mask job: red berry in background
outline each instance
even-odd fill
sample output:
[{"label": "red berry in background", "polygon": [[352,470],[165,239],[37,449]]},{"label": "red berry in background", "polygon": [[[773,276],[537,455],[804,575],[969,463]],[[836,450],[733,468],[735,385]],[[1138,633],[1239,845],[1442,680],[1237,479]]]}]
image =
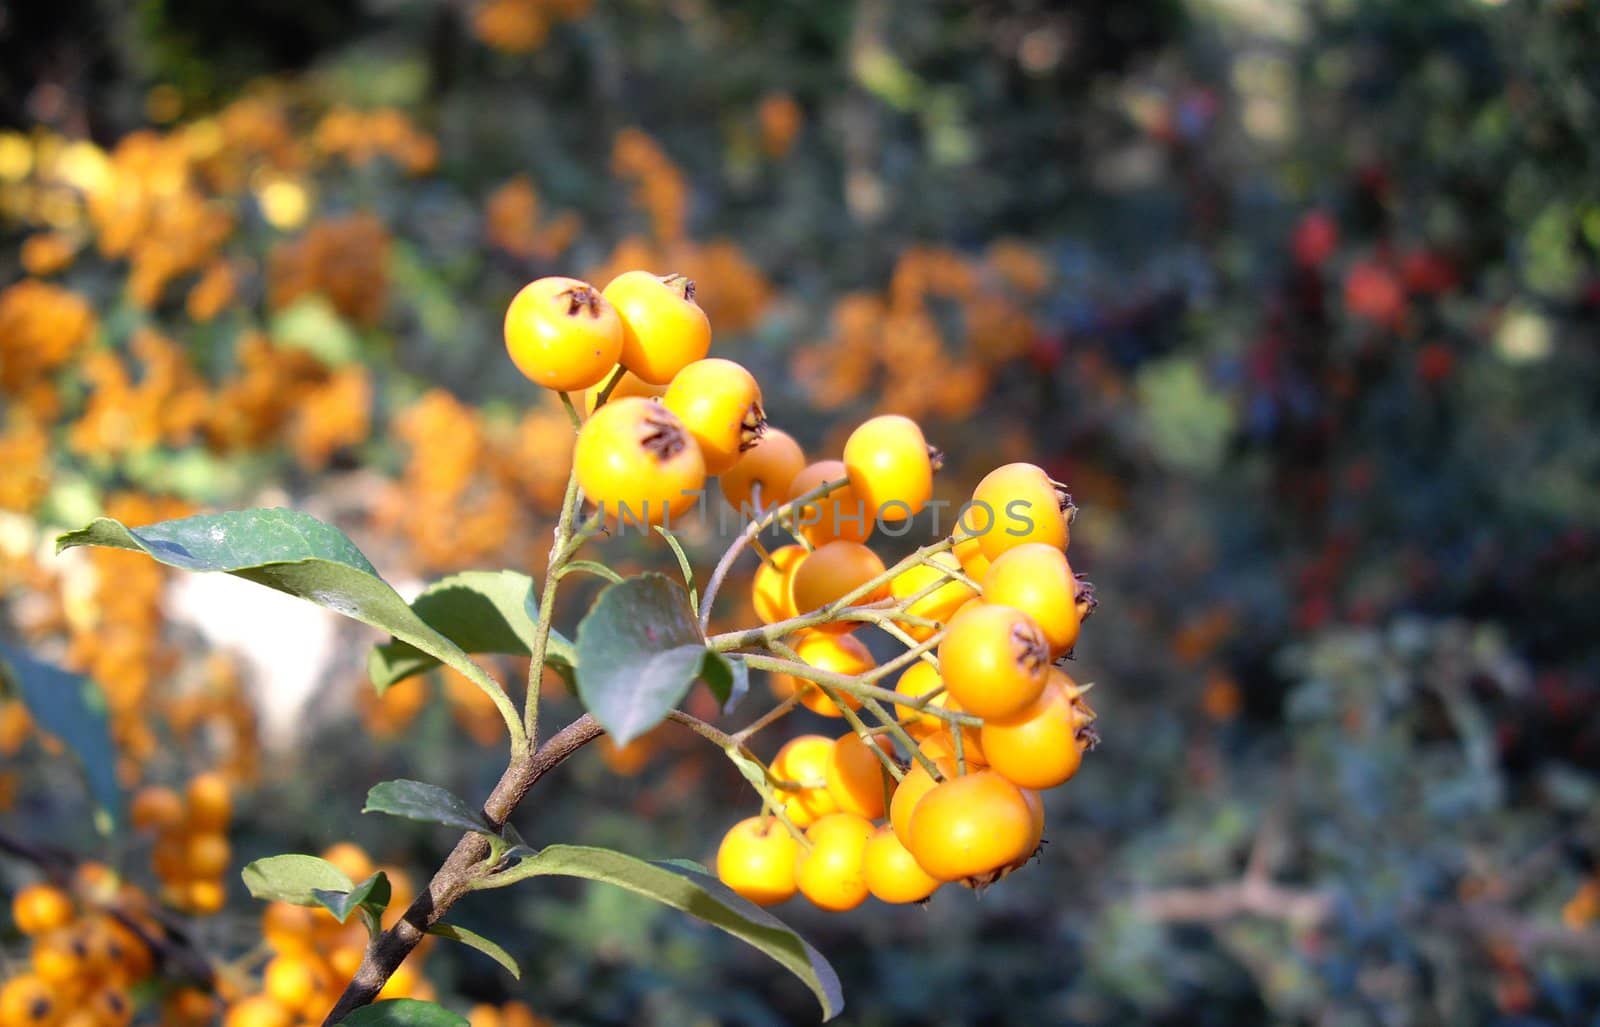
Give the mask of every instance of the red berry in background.
[{"label": "red berry in background", "polygon": [[1385,327],[1395,328],[1402,321],[1406,307],[1406,297],[1399,281],[1391,270],[1373,261],[1364,261],[1353,265],[1347,274],[1344,285],[1344,299],[1346,308],[1351,314]]},{"label": "red berry in background", "polygon": [[1408,291],[1413,294],[1432,296],[1441,295],[1453,289],[1457,282],[1456,270],[1451,262],[1437,251],[1419,248],[1406,254],[1401,263],[1401,276]]},{"label": "red berry in background", "polygon": [[1438,384],[1450,376],[1455,368],[1455,357],[1453,352],[1446,344],[1435,342],[1423,346],[1418,353],[1417,366],[1417,374],[1427,384]]},{"label": "red berry in background", "polygon": [[1314,210],[1304,215],[1295,228],[1292,237],[1292,249],[1295,262],[1302,267],[1318,268],[1330,258],[1338,246],[1339,234],[1337,223],[1326,211]]}]

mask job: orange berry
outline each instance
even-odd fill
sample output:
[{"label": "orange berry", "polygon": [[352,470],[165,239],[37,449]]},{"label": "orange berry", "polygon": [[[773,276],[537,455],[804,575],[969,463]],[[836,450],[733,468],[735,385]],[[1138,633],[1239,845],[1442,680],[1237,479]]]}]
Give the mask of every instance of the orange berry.
[{"label": "orange berry", "polygon": [[[919,660],[905,669],[896,685],[896,692],[910,699],[922,699],[943,687],[937,666],[924,660]],[[908,706],[896,704],[895,713],[905,725],[905,730],[915,738],[941,730],[945,722],[937,716]],[[945,707],[948,700],[947,694],[939,690],[937,695],[926,703],[926,707]]]},{"label": "orange berry", "polygon": [[1040,543],[1027,543],[1009,550],[994,559],[982,582],[984,602],[1008,606],[1026,613],[1043,632],[1053,656],[1065,654],[1073,648],[1079,635],[1080,617],[1077,602],[1077,583],[1066,556],[1062,551]]},{"label": "orange berry", "polygon": [[716,865],[718,878],[735,892],[758,905],[767,906],[784,902],[795,893],[795,865],[801,848],[785,827],[773,817],[755,816],[736,823],[724,836],[717,852]]},{"label": "orange berry", "polygon": [[19,932],[28,936],[38,936],[61,928],[72,922],[76,915],[74,904],[65,891],[48,884],[35,884],[23,888],[14,896],[12,904],[12,916]]},{"label": "orange berry", "polygon": [[270,902],[263,911],[261,926],[263,939],[270,948],[279,953],[296,953],[312,949],[316,921],[311,909],[284,902]]},{"label": "orange berry", "polygon": [[[841,675],[858,676],[872,669],[876,664],[870,653],[860,641],[849,635],[836,635],[818,631],[804,633],[794,645],[794,651],[807,666]],[[776,674],[773,678],[775,692],[781,695],[799,694],[801,703],[814,712],[827,717],[842,717],[843,713],[835,702],[814,682],[786,674]],[[851,709],[860,708],[860,701],[847,693],[839,693],[843,702]]]},{"label": "orange berry", "polygon": [[[891,826],[903,844],[909,843],[911,818],[917,804],[925,794],[938,784],[919,760],[913,760],[907,772],[897,786],[891,798],[889,813]],[[954,760],[946,756],[926,753],[946,780],[957,777],[957,766]]]},{"label": "orange berry", "polygon": [[980,603],[963,608],[950,622],[938,650],[941,674],[952,700],[964,710],[983,718],[1002,718],[1015,715],[1035,699],[1044,687],[1050,665],[1048,645],[1041,631],[1026,614],[1009,607]]},{"label": "orange berry", "polygon": [[763,513],[788,499],[788,486],[805,467],[805,459],[801,447],[790,435],[780,430],[768,427],[758,440],[740,456],[735,464],[720,475],[721,490],[727,502],[736,510]]},{"label": "orange berry", "polygon": [[752,604],[758,617],[767,625],[796,616],[798,612],[793,605],[791,585],[793,571],[808,553],[803,546],[792,544],[773,550],[770,554],[771,560],[763,560],[752,580]]},{"label": "orange berry", "polygon": [[889,825],[878,827],[868,842],[864,856],[864,876],[870,894],[882,901],[895,904],[918,902],[930,897],[943,883],[923,870]]},{"label": "orange berry", "polygon": [[[840,539],[825,544],[805,556],[792,573],[791,592],[794,607],[800,613],[810,613],[842,598],[885,573],[885,568],[881,558],[869,548],[859,543]],[[852,605],[868,604],[887,595],[887,585],[876,588],[852,600]],[[856,622],[844,622],[829,626],[830,630],[846,631],[858,626]]]},{"label": "orange berry", "polygon": [[134,797],[130,805],[130,823],[136,830],[155,831],[168,830],[178,827],[184,819],[184,802],[175,790],[161,786],[149,786],[140,790]]},{"label": "orange berry", "polygon": [[920,511],[931,497],[934,466],[928,445],[919,426],[912,419],[897,415],[882,415],[863,422],[850,434],[843,451],[843,457],[853,489],[866,505],[870,516],[891,523],[908,519]]},{"label": "orange berry", "polygon": [[706,477],[705,465],[698,446],[678,417],[655,401],[632,397],[608,403],[596,411],[579,433],[573,457],[578,482],[588,500],[600,506],[613,523],[660,525],[695,506]]},{"label": "orange berry", "polygon": [[694,301],[695,283],[680,274],[661,277],[638,270],[621,274],[605,287],[603,294],[615,307],[623,325],[623,339],[618,362],[646,382],[665,386],[685,366],[706,356],[710,346],[711,328],[705,313]]},{"label": "orange berry", "polygon": [[985,770],[953,778],[931,788],[917,803],[910,820],[908,848],[924,871],[941,880],[982,879],[1030,853],[1035,819],[1026,800],[1016,786],[994,772]]},{"label": "orange berry", "polygon": [[221,876],[228,868],[233,852],[226,836],[220,833],[205,832],[190,836],[185,845],[185,865],[190,878],[212,878]]},{"label": "orange berry", "polygon": [[836,804],[827,787],[827,765],[831,757],[833,740],[820,735],[801,735],[786,742],[770,763],[769,769],[776,779],[800,786],[796,789],[783,791],[783,811],[797,827],[803,828],[825,815],[836,811]]},{"label": "orange berry", "polygon": [[807,829],[806,835],[810,845],[809,851],[802,850],[796,865],[796,883],[799,891],[820,908],[836,912],[849,910],[864,902],[868,894],[865,878],[865,855],[867,843],[873,833],[873,825],[866,819],[853,813],[837,812],[822,817]]},{"label": "orange berry", "polygon": [[226,888],[220,880],[211,879],[189,881],[184,887],[185,902],[190,912],[196,915],[213,915],[220,912],[226,906]]},{"label": "orange berry", "polygon": [[0,1024],[19,1027],[50,1027],[62,1013],[62,1007],[55,990],[48,984],[33,974],[25,974],[13,978],[0,987]]},{"label": "orange berry", "polygon": [[993,470],[980,481],[972,496],[973,506],[962,519],[966,528],[978,537],[979,549],[992,561],[1008,550],[1034,541],[1064,552],[1068,547],[1070,498],[1055,486],[1041,468],[1029,463],[1012,463]]},{"label": "orange berry", "polygon": [[740,364],[721,358],[709,358],[690,363],[675,375],[662,400],[662,404],[679,418],[699,446],[708,475],[721,475],[739,463],[742,454],[756,445],[766,430],[766,419],[762,409],[760,387],[753,375]]},{"label": "orange berry", "polygon": [[279,1005],[295,1013],[309,1017],[320,1011],[316,1007],[333,982],[330,970],[320,958],[309,952],[277,955],[267,963],[263,975],[263,991]]},{"label": "orange berry", "polygon": [[360,883],[371,877],[377,870],[376,864],[362,847],[350,842],[338,842],[321,852],[321,858],[335,866],[355,883]]},{"label": "orange berry", "polygon": [[583,281],[562,277],[545,277],[527,284],[516,294],[507,309],[504,326],[505,341],[509,355],[521,373],[536,384],[558,391],[576,391],[598,385],[617,363],[623,346],[623,326],[618,313],[601,293]]},{"label": "orange berry", "polygon": [[295,1020],[293,1013],[264,994],[246,998],[230,1006],[223,1020],[224,1027],[293,1027]]},{"label": "orange berry", "polygon": [[[958,609],[978,594],[961,581],[951,579],[943,572],[961,570],[956,555],[943,551],[929,558],[929,563],[912,566],[894,576],[889,585],[890,596],[901,601],[921,595],[906,608],[905,614],[946,624]],[[916,624],[902,624],[903,631],[921,642],[933,636],[936,629]],[[941,580],[945,583],[934,588]]]},{"label": "orange berry", "polygon": [[230,788],[225,778],[214,772],[207,772],[192,778],[186,790],[186,826],[195,831],[220,831],[225,829],[231,817],[232,805]]},{"label": "orange berry", "polygon": [[[836,539],[863,543],[874,530],[873,513],[848,483],[824,496],[801,507],[794,512],[795,525],[803,536],[814,545],[819,546]],[[811,464],[801,470],[788,485],[784,501],[791,501],[816,489],[829,482],[848,481],[848,472],[844,462],[836,460],[823,460]]]},{"label": "orange berry", "polygon": [[1075,687],[1064,673],[1052,668],[1046,686],[1032,703],[1010,718],[986,720],[980,731],[982,747],[992,769],[1020,787],[1045,790],[1065,783],[1077,772],[1082,761],[1082,747],[1077,738],[1081,718],[1073,704],[1072,697]]},{"label": "orange berry", "polygon": [[[869,745],[859,736],[851,732],[835,740],[826,769],[827,787],[838,809],[872,819],[880,818],[885,810],[885,786],[888,773]],[[880,738],[872,743],[882,748],[883,744]]]}]

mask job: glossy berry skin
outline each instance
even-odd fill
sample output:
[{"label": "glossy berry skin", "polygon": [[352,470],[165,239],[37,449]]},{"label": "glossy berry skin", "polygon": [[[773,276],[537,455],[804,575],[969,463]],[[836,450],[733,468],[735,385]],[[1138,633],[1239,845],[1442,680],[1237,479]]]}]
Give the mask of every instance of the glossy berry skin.
[{"label": "glossy berry skin", "polygon": [[315,1008],[333,983],[330,971],[319,956],[309,952],[280,954],[268,962],[263,973],[264,992],[281,1006],[303,1016],[310,1016],[320,1011]]},{"label": "glossy berry skin", "polygon": [[1034,701],[1011,718],[986,720],[980,731],[982,748],[991,768],[1021,788],[1046,789],[1062,785],[1077,772],[1082,762],[1082,748],[1076,736],[1082,719],[1071,701],[1075,688],[1065,674],[1053,668],[1044,689]]},{"label": "glossy berry skin", "polygon": [[72,922],[75,917],[75,909],[71,898],[61,889],[44,884],[26,886],[15,894],[12,903],[12,916],[17,929],[24,935],[35,937],[57,930]]},{"label": "glossy berry skin", "polygon": [[[1008,550],[1027,543],[1041,543],[1062,551],[1068,549],[1070,500],[1051,481],[1041,468],[1029,463],[1012,463],[993,470],[980,481],[973,494],[973,502],[983,507],[968,512],[963,521],[978,537],[978,548],[991,562]],[[993,519],[985,531],[984,523],[987,516],[984,508],[992,513]]]},{"label": "glossy berry skin", "polygon": [[764,560],[754,575],[752,583],[752,604],[759,619],[766,625],[797,616],[792,599],[791,584],[793,571],[808,553],[797,543],[771,550],[770,560]]},{"label": "glossy berry skin", "polygon": [[823,816],[836,811],[837,807],[826,785],[827,766],[832,754],[833,740],[821,735],[801,735],[785,743],[768,766],[774,778],[802,786],[796,790],[785,791],[784,812],[797,827],[804,828]]},{"label": "glossy berry skin", "polygon": [[737,511],[756,514],[762,513],[786,501],[789,485],[805,467],[805,458],[801,447],[789,434],[769,426],[757,441],[741,455],[736,463],[720,475],[720,483],[725,500]]},{"label": "glossy berry skin", "polygon": [[885,813],[885,786],[887,773],[881,761],[858,735],[850,732],[835,740],[826,771],[827,787],[840,811],[853,813],[871,819],[877,819]]},{"label": "glossy berry skin", "polygon": [[[890,580],[890,593],[893,598],[902,600],[922,595],[907,607],[906,613],[912,616],[945,624],[960,607],[978,594],[962,581],[948,579],[943,572],[961,570],[957,556],[948,552],[940,552],[929,558],[929,563],[912,566]],[[907,623],[901,627],[915,639],[921,641],[931,637],[936,629],[926,626]],[[945,584],[926,592],[943,579]]]},{"label": "glossy berry skin", "polygon": [[574,471],[585,496],[604,510],[608,520],[625,526],[642,522],[654,525],[666,524],[694,506],[705,481],[704,464],[698,448],[678,418],[655,401],[632,397],[600,406],[580,431],[574,451]]},{"label": "glossy berry skin", "polygon": [[890,826],[886,825],[878,828],[868,842],[864,856],[864,875],[870,894],[881,901],[893,904],[902,904],[922,901],[932,895],[943,883],[921,868]]},{"label": "glossy berry skin", "polygon": [[735,466],[744,452],[755,446],[766,430],[766,419],[761,406],[761,389],[755,378],[742,365],[720,358],[709,358],[692,362],[676,374],[662,399],[663,405],[678,416],[698,444],[705,462],[707,475],[720,475]]},{"label": "glossy berry skin", "polygon": [[618,361],[623,343],[623,325],[615,309],[591,284],[567,277],[546,277],[529,283],[518,292],[507,309],[504,326],[507,351],[520,372],[536,384],[558,391],[573,391],[591,388],[602,381]]},{"label": "glossy berry skin", "polygon": [[0,1024],[19,1027],[47,1027],[54,1023],[63,1010],[56,992],[44,981],[32,974],[24,974],[13,978],[0,987]]},{"label": "glossy berry skin", "polygon": [[[811,667],[841,675],[858,676],[877,666],[869,650],[852,636],[813,631],[805,633],[792,647],[803,663]],[[814,712],[827,717],[842,717],[843,713],[835,702],[814,682],[784,674],[774,675],[775,691],[784,696],[799,693],[801,704]],[[840,693],[841,700],[852,710],[860,708],[860,701],[847,693]]]},{"label": "glossy berry skin", "polygon": [[[791,577],[791,597],[794,608],[801,614],[817,610],[844,597],[885,572],[884,564],[874,551],[861,544],[840,539],[824,544],[806,556],[794,570]],[[855,605],[870,603],[885,596],[889,590],[885,584],[851,601]],[[860,626],[858,622],[844,621],[826,625],[823,630],[845,632]]]},{"label": "glossy berry skin", "polygon": [[[918,760],[913,760],[907,772],[897,786],[890,803],[889,816],[891,826],[902,844],[909,844],[911,819],[918,803],[938,783]],[[954,759],[946,755],[925,752],[939,770],[945,780],[956,777],[958,768]]]},{"label": "glossy berry skin", "polygon": [[1017,787],[993,771],[981,770],[937,784],[919,800],[910,819],[908,848],[918,863],[930,876],[946,881],[985,877],[1027,856],[1033,849],[1034,816],[1027,802]]},{"label": "glossy berry skin", "polygon": [[964,608],[949,624],[938,651],[941,673],[951,699],[963,710],[983,718],[1004,718],[1016,715],[1041,693],[1050,667],[1048,646],[1042,632],[1024,612],[981,602]]},{"label": "glossy berry skin", "polygon": [[920,427],[912,419],[897,415],[882,415],[868,420],[857,427],[848,438],[843,451],[843,459],[853,488],[866,504],[869,514],[887,523],[906,520],[921,510],[932,496],[933,459]]},{"label": "glossy berry skin", "polygon": [[1027,543],[1007,551],[994,560],[983,580],[983,598],[985,602],[1010,607],[1026,613],[1043,631],[1053,657],[1061,656],[1071,650],[1077,641],[1081,621],[1077,600],[1077,583],[1064,552],[1041,543]]},{"label": "glossy berry skin", "polygon": [[806,830],[806,835],[811,844],[810,852],[802,852],[796,867],[796,883],[800,892],[820,908],[838,913],[860,906],[869,894],[865,878],[865,857],[867,844],[874,831],[872,824],[863,817],[851,813],[837,812],[823,817]]},{"label": "glossy berry skin", "polygon": [[680,370],[708,354],[712,331],[705,313],[694,301],[694,283],[681,275],[656,276],[645,271],[629,271],[612,280],[603,291],[603,295],[617,310],[623,329],[619,362],[645,382],[657,385],[668,385]]},{"label": "glossy berry skin", "polygon": [[776,905],[792,897],[796,890],[795,869],[800,850],[799,845],[784,826],[773,817],[755,816],[736,823],[724,836],[717,853],[716,866],[719,879],[738,894],[760,906]]},{"label": "glossy berry skin", "polygon": [[[937,667],[926,661],[920,660],[906,668],[896,685],[896,692],[910,699],[919,699],[942,687],[942,681]],[[906,705],[895,704],[895,715],[905,723],[905,730],[914,737],[920,737],[941,730],[945,722],[933,715]],[[928,707],[944,707],[947,703],[947,693],[941,692],[927,703]]]},{"label": "glossy berry skin", "polygon": [[[801,534],[816,547],[838,539],[860,543],[870,537],[875,524],[872,512],[850,485],[846,484],[830,493],[825,497],[802,506],[796,512],[796,523]],[[842,461],[824,460],[815,462],[803,468],[788,485],[785,500],[792,501],[829,482],[848,480],[848,472]]]}]

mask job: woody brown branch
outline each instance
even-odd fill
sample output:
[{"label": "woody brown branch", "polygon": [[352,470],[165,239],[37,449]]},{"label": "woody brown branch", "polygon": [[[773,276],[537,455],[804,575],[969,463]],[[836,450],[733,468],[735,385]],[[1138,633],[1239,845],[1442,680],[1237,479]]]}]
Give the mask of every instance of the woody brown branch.
[{"label": "woody brown branch", "polygon": [[[471,884],[490,869],[485,864],[491,848],[486,835],[470,831],[463,835],[437,872],[395,925],[382,933],[368,946],[363,962],[322,1025],[335,1026],[357,1008],[370,1004],[427,933],[470,888]],[[514,758],[483,806],[483,813],[493,827],[502,828],[534,783],[600,734],[602,729],[587,713],[563,728],[529,756]]]}]

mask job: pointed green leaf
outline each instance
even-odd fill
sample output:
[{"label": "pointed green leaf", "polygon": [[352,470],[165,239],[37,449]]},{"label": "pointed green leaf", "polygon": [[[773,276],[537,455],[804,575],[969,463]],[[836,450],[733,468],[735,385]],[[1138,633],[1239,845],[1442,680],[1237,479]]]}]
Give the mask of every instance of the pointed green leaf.
[{"label": "pointed green leaf", "polygon": [[[679,703],[708,663],[710,655],[682,587],[661,574],[649,573],[606,587],[579,625],[577,636],[577,691],[584,704],[619,745],[624,745],[661,722]],[[729,667],[722,682],[732,688],[734,672]]]},{"label": "pointed green leaf", "polygon": [[[469,571],[447,577],[428,586],[410,605],[415,615],[467,653],[529,655],[536,631],[537,609],[533,578],[515,571]],[[438,665],[438,658],[398,638],[375,647],[369,659],[369,675],[380,690]],[[552,631],[547,650],[547,662],[570,679],[576,658],[571,641]]]},{"label": "pointed green leaf", "polygon": [[506,694],[456,644],[420,618],[378,574],[357,547],[341,531],[302,512],[285,509],[256,509],[178,519],[132,529],[111,518],[98,518],[85,527],[58,537],[57,552],[80,545],[96,545],[145,553],[160,562],[186,571],[222,571],[315,603],[363,623],[377,627],[464,674],[493,699],[516,737],[522,721]]},{"label": "pointed green leaf", "polygon": [[471,1027],[467,1019],[435,1003],[411,999],[396,999],[377,1002],[357,1009],[338,1023],[343,1027]]},{"label": "pointed green leaf", "polygon": [[315,907],[323,904],[316,895],[318,891],[347,893],[355,888],[354,882],[333,864],[317,857],[298,854],[287,854],[260,859],[249,864],[243,869],[241,876],[251,896],[264,901],[280,901],[302,906]]},{"label": "pointed green leaf", "polygon": [[346,922],[352,912],[363,907],[379,917],[387,907],[391,898],[391,885],[384,871],[380,871],[348,890],[313,888],[312,893],[317,903],[328,910],[341,924]]},{"label": "pointed green leaf", "polygon": [[745,661],[735,655],[728,655],[707,651],[700,673],[701,678],[719,701],[723,714],[732,712],[749,690],[749,672]]},{"label": "pointed green leaf", "polygon": [[479,810],[473,809],[468,803],[444,788],[419,781],[399,779],[379,783],[370,789],[362,813],[374,812],[491,835],[497,834]]},{"label": "pointed green leaf", "polygon": [[843,999],[837,975],[822,955],[774,916],[728,889],[712,875],[678,860],[648,861],[608,849],[556,844],[522,860],[509,869],[477,884],[481,888],[499,887],[535,876],[558,875],[577,877],[615,885],[687,913],[749,943],[778,962],[808,986],[821,1003],[825,1020],[841,1012]]},{"label": "pointed green leaf", "polygon": [[427,933],[462,943],[490,957],[513,977],[520,980],[520,968],[508,951],[498,944],[472,931],[451,924],[437,923],[428,929]]},{"label": "pointed green leaf", "polygon": [[84,772],[91,798],[109,820],[108,830],[122,819],[123,798],[115,773],[115,751],[110,739],[106,701],[100,688],[89,679],[35,659],[21,650],[0,644],[0,686],[8,683],[36,723],[63,743],[76,757]]}]

